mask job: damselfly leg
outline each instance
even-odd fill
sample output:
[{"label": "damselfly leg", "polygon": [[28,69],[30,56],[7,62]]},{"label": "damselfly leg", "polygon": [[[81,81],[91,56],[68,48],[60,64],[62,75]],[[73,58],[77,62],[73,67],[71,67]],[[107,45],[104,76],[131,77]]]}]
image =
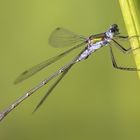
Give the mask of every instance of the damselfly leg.
[{"label": "damselfly leg", "polygon": [[103,32],[98,34],[92,35],[88,38],[85,37],[74,33],[63,28],[56,28],[51,34],[49,40],[49,44],[54,47],[70,47],[71,45],[71,48],[58,55],[43,62],[25,71],[16,79],[15,84],[19,83],[26,79],[30,77],[41,70],[49,66],[62,58],[67,55],[74,50],[81,47],[85,44],[85,46],[76,57],[62,67],[47,78],[42,81],[23,95],[1,112],[0,113],[0,120],[1,120],[16,107],[23,101],[38,90],[45,85],[50,81],[55,78],[58,77],[56,80],[48,90],[47,92],[38,104],[35,109],[34,112],[43,104],[46,99],[58,84],[64,77],[72,67],[75,64],[80,61],[84,60],[93,53],[104,46],[110,45],[109,46],[111,56],[111,60],[114,68],[122,70],[133,71],[139,71],[140,69],[129,67],[118,66],[116,62],[112,48],[114,46],[118,48],[119,50],[125,54],[129,53],[140,48],[132,49],[129,46],[128,49],[125,45],[121,44],[124,42],[129,42],[129,40],[135,38],[139,38],[140,36],[130,36],[132,37],[124,36],[118,36],[119,32],[118,24],[114,24],[110,26],[110,28],[105,32]]},{"label": "damselfly leg", "polygon": [[129,41],[131,39],[135,38],[139,38],[140,36],[139,35],[127,36],[117,35],[117,36],[113,38],[118,39],[124,41]]},{"label": "damselfly leg", "polygon": [[109,45],[111,57],[112,63],[114,68],[121,70],[132,71],[139,71],[140,69],[135,68],[131,67],[127,67],[119,66],[118,65],[116,62],[113,51],[111,46]]},{"label": "damselfly leg", "polygon": [[112,45],[116,46],[122,53],[127,54],[132,52],[138,49],[140,49],[140,47],[136,48],[133,49],[133,48],[129,46],[130,47],[126,48],[122,45],[121,46],[121,42],[120,44],[119,41],[124,42],[129,42],[131,38],[132,39],[137,39],[135,38],[139,39],[140,37],[140,36],[136,36],[138,35],[134,36],[129,36],[131,37],[127,36],[116,36],[113,40],[112,38],[113,44]]}]

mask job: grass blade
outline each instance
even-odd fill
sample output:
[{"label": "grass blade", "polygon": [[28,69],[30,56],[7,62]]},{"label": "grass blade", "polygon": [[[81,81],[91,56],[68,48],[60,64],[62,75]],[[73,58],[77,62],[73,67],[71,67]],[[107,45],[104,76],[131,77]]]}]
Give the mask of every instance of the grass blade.
[{"label": "grass blade", "polygon": [[[140,12],[138,6],[137,2],[139,1],[136,0],[119,0],[119,2],[122,13],[126,27],[127,31],[129,36],[138,35],[140,35],[140,28],[139,13]],[[138,49],[133,52],[136,65],[137,68],[140,69],[140,49]],[[131,39],[130,42],[133,49],[140,47],[140,40],[136,38],[135,39]],[[138,75],[140,79],[140,72],[138,72]]]}]

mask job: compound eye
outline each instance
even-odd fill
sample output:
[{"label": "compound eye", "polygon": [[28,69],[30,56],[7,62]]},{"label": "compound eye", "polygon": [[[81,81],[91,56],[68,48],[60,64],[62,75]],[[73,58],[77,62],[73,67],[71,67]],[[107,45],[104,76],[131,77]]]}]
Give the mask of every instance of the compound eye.
[{"label": "compound eye", "polygon": [[111,32],[115,32],[115,29],[111,28],[110,31]]}]

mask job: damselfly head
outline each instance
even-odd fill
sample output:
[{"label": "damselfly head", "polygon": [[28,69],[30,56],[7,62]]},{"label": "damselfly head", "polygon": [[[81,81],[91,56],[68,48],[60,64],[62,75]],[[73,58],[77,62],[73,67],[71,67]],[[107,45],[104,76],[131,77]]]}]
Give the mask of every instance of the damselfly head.
[{"label": "damselfly head", "polygon": [[115,35],[119,34],[119,29],[117,24],[114,24],[110,26],[109,32],[114,34]]}]

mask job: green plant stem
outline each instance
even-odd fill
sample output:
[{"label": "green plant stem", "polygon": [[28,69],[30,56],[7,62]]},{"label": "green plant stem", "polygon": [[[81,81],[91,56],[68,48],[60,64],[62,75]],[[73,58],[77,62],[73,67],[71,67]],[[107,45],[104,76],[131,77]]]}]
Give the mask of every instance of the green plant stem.
[{"label": "green plant stem", "polygon": [[[120,6],[124,20],[129,37],[130,36],[136,35],[140,35],[140,27],[138,9],[136,0],[119,0]],[[138,49],[133,52],[136,65],[137,68],[140,69],[140,49]],[[130,42],[131,45],[133,49],[140,47],[140,40],[137,38],[133,38],[135,39],[131,39]],[[140,77],[140,70],[138,73],[139,79]]]}]

